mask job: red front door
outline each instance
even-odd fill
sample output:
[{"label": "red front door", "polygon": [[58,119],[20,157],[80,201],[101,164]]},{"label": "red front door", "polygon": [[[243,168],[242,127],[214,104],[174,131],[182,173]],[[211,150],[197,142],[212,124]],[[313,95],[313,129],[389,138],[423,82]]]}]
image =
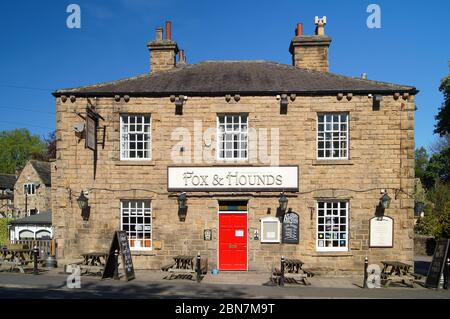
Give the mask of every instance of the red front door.
[{"label": "red front door", "polygon": [[219,270],[247,270],[247,214],[237,213],[219,213]]}]

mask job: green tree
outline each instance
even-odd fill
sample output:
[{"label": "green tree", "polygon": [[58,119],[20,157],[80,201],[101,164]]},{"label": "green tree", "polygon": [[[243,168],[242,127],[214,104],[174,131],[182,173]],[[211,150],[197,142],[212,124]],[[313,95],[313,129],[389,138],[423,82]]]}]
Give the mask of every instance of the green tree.
[{"label": "green tree", "polygon": [[425,214],[423,218],[419,218],[415,227],[415,232],[420,234],[431,235],[437,238],[445,237],[450,235],[450,187],[448,184],[438,183],[435,188],[429,190],[426,196]]},{"label": "green tree", "polygon": [[30,134],[30,132],[26,129],[16,129],[9,131],[0,131],[0,173],[12,174],[15,173],[16,168],[23,167],[29,159],[46,160],[47,156],[47,144],[39,136]]},{"label": "green tree", "polygon": [[450,73],[442,80],[439,89],[444,95],[444,102],[440,108],[438,115],[434,118],[437,120],[435,127],[434,133],[441,135],[439,136],[444,136],[450,134]]},{"label": "green tree", "polygon": [[433,155],[430,159],[422,178],[425,188],[429,190],[434,187],[436,183],[441,182],[445,183],[450,182],[450,147],[446,147],[439,153]]},{"label": "green tree", "polygon": [[415,177],[420,179],[423,184],[424,181],[424,177],[427,166],[428,165],[429,157],[424,147],[415,150]]}]

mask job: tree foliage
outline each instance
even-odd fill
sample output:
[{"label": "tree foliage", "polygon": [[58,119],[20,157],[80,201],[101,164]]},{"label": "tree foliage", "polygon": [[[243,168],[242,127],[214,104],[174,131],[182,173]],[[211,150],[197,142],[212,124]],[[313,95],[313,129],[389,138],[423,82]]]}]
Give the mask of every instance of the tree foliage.
[{"label": "tree foliage", "polygon": [[435,118],[437,121],[435,128],[434,133],[441,135],[439,136],[444,136],[450,134],[450,73],[442,80],[439,89],[444,95],[444,102],[441,106],[438,114]]},{"label": "tree foliage", "polygon": [[415,227],[415,232],[420,234],[429,235],[439,238],[450,235],[450,185],[442,183],[440,183],[426,193],[425,212],[424,217],[419,218]]},{"label": "tree foliage", "polygon": [[424,147],[418,148],[420,149],[415,150],[415,177],[420,179],[423,185],[425,172],[426,171],[429,159],[429,155],[428,155],[426,150]]},{"label": "tree foliage", "polygon": [[16,169],[25,165],[28,160],[32,159],[43,160],[47,160],[47,144],[38,135],[33,135],[26,129],[16,129],[9,131],[0,131],[0,173],[14,174]]}]

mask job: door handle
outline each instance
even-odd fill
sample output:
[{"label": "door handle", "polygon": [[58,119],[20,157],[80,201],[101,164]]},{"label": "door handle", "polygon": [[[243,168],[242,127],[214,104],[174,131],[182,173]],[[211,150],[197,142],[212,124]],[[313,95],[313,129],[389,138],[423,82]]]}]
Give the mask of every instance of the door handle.
[{"label": "door handle", "polygon": [[229,245],[229,248],[236,248],[236,245]]}]

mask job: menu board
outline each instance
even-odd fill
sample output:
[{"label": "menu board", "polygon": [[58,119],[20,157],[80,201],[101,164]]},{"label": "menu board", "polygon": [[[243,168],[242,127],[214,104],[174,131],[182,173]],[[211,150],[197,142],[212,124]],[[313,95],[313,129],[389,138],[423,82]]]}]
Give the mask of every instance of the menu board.
[{"label": "menu board", "polygon": [[127,281],[135,279],[134,266],[133,268],[132,258],[126,231],[116,231],[114,234],[113,240],[111,244],[108,257],[102,277],[102,279],[107,278],[111,278],[114,276],[115,262],[115,252],[117,249],[122,257],[122,263],[124,268],[125,274]]},{"label": "menu board", "polygon": [[449,254],[450,247],[450,243],[448,239],[438,240],[436,246],[432,261],[430,266],[425,284],[426,288],[438,288],[440,280],[445,264],[447,258]]},{"label": "menu board", "polygon": [[287,212],[284,216],[282,226],[282,243],[293,244],[298,244],[299,242],[299,216],[297,213],[293,212]]},{"label": "menu board", "polygon": [[394,222],[392,218],[385,216],[381,217],[375,217],[370,220],[370,227],[369,246],[372,248],[392,248],[393,246],[394,226]]}]

